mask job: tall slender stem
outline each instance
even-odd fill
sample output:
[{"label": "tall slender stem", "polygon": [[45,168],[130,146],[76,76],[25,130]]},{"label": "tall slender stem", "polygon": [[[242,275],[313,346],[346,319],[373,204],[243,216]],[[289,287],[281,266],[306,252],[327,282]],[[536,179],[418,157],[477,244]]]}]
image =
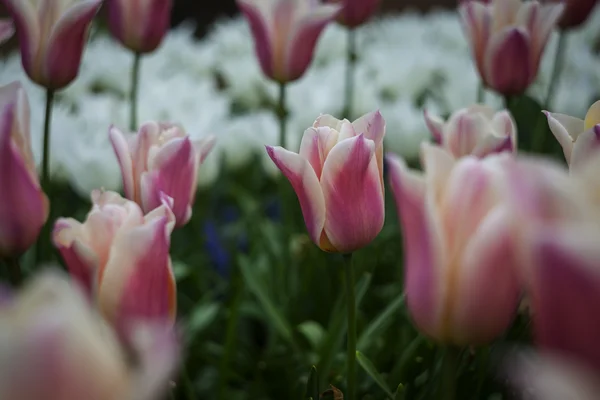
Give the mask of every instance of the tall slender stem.
[{"label": "tall slender stem", "polygon": [[17,287],[21,285],[23,279],[22,274],[19,258],[17,256],[12,258],[8,258],[4,260],[7,267],[9,279],[13,287]]},{"label": "tall slender stem", "polygon": [[355,287],[355,281],[352,266],[352,253],[344,255],[344,276],[346,291],[347,313],[347,321],[348,326],[347,331],[347,393],[345,397],[346,400],[354,400],[356,397],[356,310]]},{"label": "tall slender stem", "polygon": [[441,371],[442,375],[440,399],[445,400],[455,400],[456,396],[456,389],[457,387],[456,382],[459,357],[460,353],[460,349],[448,345],[444,353],[442,361],[442,367]]},{"label": "tall slender stem", "polygon": [[134,55],[134,59],[131,74],[131,80],[130,103],[130,131],[137,131],[137,110],[138,96],[139,74],[140,68],[141,54],[136,52]]},{"label": "tall slender stem", "polygon": [[545,109],[550,109],[552,105],[553,98],[556,90],[559,84],[560,77],[563,67],[564,60],[565,56],[566,46],[566,40],[567,38],[566,33],[561,30],[558,33],[559,36],[551,78],[549,84],[547,96],[544,105]]},{"label": "tall slender stem", "polygon": [[483,82],[480,82],[478,86],[477,97],[477,104],[484,104],[485,102],[485,88]]},{"label": "tall slender stem", "polygon": [[287,120],[286,91],[286,83],[282,82],[279,85],[279,95],[277,107],[277,111],[276,111],[279,123],[279,145],[285,149],[287,144],[286,139],[286,124]]},{"label": "tall slender stem", "polygon": [[356,34],[355,29],[349,28],[347,33],[348,37],[345,83],[345,104],[343,112],[343,117],[350,119],[352,118],[352,112],[354,92],[354,83],[355,67],[357,58],[356,51]]}]

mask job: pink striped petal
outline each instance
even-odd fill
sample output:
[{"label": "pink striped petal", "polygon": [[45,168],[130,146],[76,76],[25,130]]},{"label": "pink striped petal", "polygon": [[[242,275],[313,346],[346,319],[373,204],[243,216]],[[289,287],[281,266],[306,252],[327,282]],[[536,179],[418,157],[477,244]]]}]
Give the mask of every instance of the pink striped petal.
[{"label": "pink striped petal", "polygon": [[263,72],[266,76],[272,78],[274,73],[273,66],[273,61],[274,53],[272,40],[268,23],[266,19],[267,17],[261,9],[250,0],[237,0],[237,4],[249,23],[254,39],[256,54]]},{"label": "pink striped petal", "polygon": [[487,48],[485,56],[485,80],[488,85],[497,92],[506,95],[515,95],[520,94],[525,91],[535,76],[535,70],[530,63],[531,49],[530,38],[528,32],[521,28],[510,27],[495,35]]},{"label": "pink striped petal", "polygon": [[152,52],[157,49],[170,28],[171,18],[172,0],[149,0],[145,7],[144,24],[141,24],[142,32],[139,45],[135,50],[144,53]]},{"label": "pink striped petal", "polygon": [[317,128],[308,128],[304,133],[300,146],[299,155],[307,160],[313,168],[318,179],[322,178],[321,177],[323,165],[330,151],[338,141],[338,132],[328,127],[319,127]]},{"label": "pink striped petal", "polygon": [[357,250],[367,245],[379,234],[384,222],[384,200],[377,160],[375,156],[375,143],[367,138],[362,134],[339,142],[331,151],[324,164],[321,179],[321,185],[325,201],[327,215],[324,228],[328,240],[338,252],[347,253]]},{"label": "pink striped petal", "polygon": [[424,110],[424,117],[426,125],[432,135],[433,140],[436,144],[440,145],[442,144],[445,121],[438,116],[430,114],[427,110]]},{"label": "pink striped petal", "polygon": [[589,129],[578,136],[573,146],[570,162],[570,167],[572,171],[580,168],[592,158],[600,155],[600,125],[596,125],[591,129]]},{"label": "pink striped petal", "polygon": [[455,163],[455,160],[451,154],[442,148],[425,142],[421,146],[421,164],[426,172],[425,177],[429,189],[432,190],[434,199],[440,199],[445,190],[450,174]]},{"label": "pink striped petal", "polygon": [[389,170],[390,183],[402,229],[402,234],[404,254],[404,282],[407,299],[407,305],[416,326],[422,331],[431,336],[435,336],[438,330],[439,312],[439,284],[438,271],[440,267],[439,260],[441,245],[441,238],[438,230],[434,229],[430,219],[431,217],[427,208],[425,181],[423,177],[409,171],[402,159],[392,155],[387,155],[386,159]]},{"label": "pink striped petal", "polygon": [[547,118],[550,129],[562,147],[567,162],[570,163],[571,155],[574,141],[577,139],[578,135],[584,131],[584,121],[580,119],[563,114],[551,113],[547,111],[543,111]]},{"label": "pink striped petal", "polygon": [[484,76],[484,65],[485,51],[491,32],[491,17],[489,9],[486,5],[477,1],[468,1],[463,3],[459,7],[459,11],[464,29],[471,44],[474,59],[481,75]]},{"label": "pink striped petal", "polygon": [[22,63],[25,70],[30,76],[33,72],[34,67],[33,64],[40,45],[40,37],[41,33],[37,14],[34,6],[31,1],[15,0],[4,0],[3,2],[15,25],[17,35],[21,52]]},{"label": "pink striped petal", "polygon": [[445,130],[446,134],[442,140],[444,147],[448,149],[454,156],[458,158],[472,154],[472,153],[481,139],[490,133],[488,123],[482,115],[469,113],[466,109],[461,112],[455,113],[448,122]]},{"label": "pink striped petal", "polygon": [[321,237],[325,225],[326,211],[325,200],[321,186],[313,168],[308,161],[299,155],[279,147],[266,146],[266,151],[275,164],[290,182],[298,197],[309,235],[315,244],[320,245]]},{"label": "pink striped petal", "polygon": [[364,134],[366,138],[372,140],[375,144],[376,149],[382,145],[385,133],[386,125],[382,115],[379,111],[375,111],[366,114],[354,121],[352,125],[357,135]]},{"label": "pink striped petal", "polygon": [[526,25],[531,37],[531,64],[536,72],[537,71],[541,57],[551,34],[562,14],[564,10],[565,5],[560,2],[546,2],[546,5],[539,2],[524,2],[517,17],[518,21]]},{"label": "pink striped petal", "polygon": [[338,19],[345,26],[352,28],[358,27],[367,21],[376,11],[381,0],[343,0],[344,7]]},{"label": "pink striped petal", "polygon": [[136,190],[135,187],[134,168],[127,140],[122,132],[112,125],[109,131],[109,138],[119,163],[123,182],[123,186],[126,197],[130,199],[135,199],[135,194]]},{"label": "pink striped petal", "polygon": [[84,47],[87,40],[87,35],[91,23],[101,4],[101,0],[87,0],[75,4],[63,15],[59,19],[53,29],[48,40],[48,47],[46,51],[43,69],[45,72],[45,86],[55,89],[60,89],[64,87],[74,80],[78,73]]}]

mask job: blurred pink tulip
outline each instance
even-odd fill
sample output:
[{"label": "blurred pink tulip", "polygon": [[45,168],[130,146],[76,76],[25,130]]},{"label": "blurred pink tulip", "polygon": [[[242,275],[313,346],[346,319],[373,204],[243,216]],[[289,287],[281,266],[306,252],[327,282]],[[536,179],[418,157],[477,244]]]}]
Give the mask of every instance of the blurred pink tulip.
[{"label": "blurred pink tulip", "polygon": [[297,194],[309,234],[314,243],[325,251],[347,253],[357,250],[367,245],[379,234],[384,222],[383,143],[385,132],[385,121],[379,112],[372,112],[351,123],[347,120],[341,121],[329,115],[320,116],[313,126],[305,131],[298,154],[279,147],[266,146],[269,156],[290,182]]},{"label": "blurred pink tulip", "polygon": [[191,217],[197,186],[198,169],[215,144],[215,136],[210,136],[198,141],[192,141],[182,128],[174,125],[151,122],[143,125],[137,134],[131,136],[127,136],[114,127],[110,129],[109,136],[120,165],[126,197],[138,203],[146,214],[161,205],[161,194],[165,194],[173,199],[172,209],[176,219],[176,226],[184,226]]},{"label": "blurred pink tulip", "polygon": [[102,1],[100,0],[2,0],[14,21],[21,51],[21,56],[23,67],[31,80],[44,87],[55,90],[63,88],[72,82],[77,76],[83,51],[90,25]]},{"label": "blurred pink tulip", "polygon": [[517,95],[523,93],[536,78],[542,54],[551,33],[561,15],[564,5],[559,3],[553,4],[541,4],[536,0],[529,1],[517,0],[493,0],[488,4],[476,1],[467,1],[460,5],[460,13],[466,33],[470,41],[473,56],[483,82],[486,86],[503,95]]},{"label": "blurred pink tulip", "polygon": [[506,190],[504,164],[514,158],[506,154],[491,156],[484,159],[469,156],[456,160],[440,147],[424,143],[421,148],[425,174],[409,171],[403,160],[394,156],[387,157],[390,179],[402,228],[405,253],[405,288],[408,308],[416,326],[424,333],[442,343],[457,345],[473,345],[489,343],[501,334],[510,326],[519,304],[520,286],[514,265],[517,261],[519,252],[513,232],[514,227],[510,208],[506,206],[504,199]]},{"label": "blurred pink tulip", "polygon": [[15,31],[14,26],[14,25],[11,20],[0,20],[0,45],[4,43],[8,40],[13,36]]},{"label": "blurred pink tulip", "polygon": [[0,225],[0,258],[18,256],[34,244],[48,216],[49,206],[48,200],[41,188],[37,174],[36,167],[31,148],[29,125],[29,105],[26,93],[18,82],[14,82],[6,86],[0,87]]},{"label": "blurred pink tulip", "polygon": [[567,162],[569,163],[571,169],[577,169],[587,162],[589,158],[598,154],[600,149],[600,101],[597,101],[590,107],[584,120],[566,115],[554,113],[544,112],[548,119],[549,126],[552,132],[561,145]]},{"label": "blurred pink tulip", "polygon": [[131,322],[140,319],[145,320],[174,321],[176,310],[176,288],[169,254],[170,236],[174,223],[174,217],[168,203],[170,199],[163,197],[163,204],[145,216],[136,203],[122,198],[118,193],[94,191],[92,195],[93,206],[84,223],[68,218],[61,218],[56,221],[53,234],[54,244],[59,250],[71,275],[78,280],[97,304],[103,315],[119,329],[126,329]]},{"label": "blurred pink tulip", "polygon": [[506,151],[511,152],[516,152],[517,142],[517,132],[515,122],[507,110],[496,112],[490,107],[479,105],[472,106],[455,112],[447,122],[436,116],[425,113],[425,120],[435,142],[443,147],[455,157],[459,158],[468,155],[474,155],[478,157],[484,157],[490,154]]},{"label": "blurred pink tulip", "polygon": [[314,50],[319,37],[325,26],[337,16],[341,8],[339,5],[327,4],[322,4],[317,0],[237,0],[238,5],[248,21],[254,37],[256,53],[264,74],[268,77],[279,82],[291,82],[302,76],[312,61]]},{"label": "blurred pink tulip", "polygon": [[111,32],[125,47],[137,53],[148,53],[156,50],[169,30],[172,4],[172,0],[143,0],[139,1],[123,0],[105,0],[105,5],[108,12],[108,25]]},{"label": "blurred pink tulip", "polygon": [[340,3],[343,7],[338,17],[338,21],[343,25],[353,28],[361,25],[374,15],[380,3],[380,0],[327,0],[328,3]]},{"label": "blurred pink tulip", "polygon": [[[128,355],[113,332],[95,312],[91,310],[79,290],[59,273],[43,272],[30,283],[9,303],[0,308],[0,398],[16,400],[72,400],[76,399],[97,400],[143,400],[158,399],[164,395],[174,371],[178,357],[178,346],[172,330],[157,326],[137,326],[131,335],[132,349]],[[137,364],[130,362],[132,355],[138,360]]]},{"label": "blurred pink tulip", "polygon": [[544,0],[544,2],[561,2],[565,5],[565,9],[558,23],[559,27],[563,29],[574,28],[584,23],[592,12],[597,3],[597,0]]}]

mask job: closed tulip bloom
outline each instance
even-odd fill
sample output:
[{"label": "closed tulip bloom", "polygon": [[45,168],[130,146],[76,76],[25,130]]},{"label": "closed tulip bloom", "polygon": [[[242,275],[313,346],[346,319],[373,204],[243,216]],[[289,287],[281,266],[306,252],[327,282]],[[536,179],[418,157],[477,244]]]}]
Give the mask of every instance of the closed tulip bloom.
[{"label": "closed tulip bloom", "polygon": [[372,112],[351,123],[347,120],[341,121],[329,115],[320,116],[313,126],[305,131],[301,143],[299,154],[277,147],[267,146],[267,152],[273,161],[291,183],[298,197],[309,235],[315,244],[325,251],[332,252],[349,253],[367,245],[379,234],[384,222],[383,143],[385,132],[385,122],[379,112]]},{"label": "closed tulip bloom", "polygon": [[523,93],[536,78],[541,58],[549,37],[559,18],[564,7],[562,3],[541,4],[536,0],[531,1],[513,0],[493,0],[488,4],[476,1],[467,1],[460,5],[460,12],[462,20],[480,76],[486,86],[503,95],[517,95]]},{"label": "closed tulip bloom", "polygon": [[2,44],[8,40],[12,37],[15,31],[14,29],[14,25],[11,20],[0,20],[0,45]]},{"label": "closed tulip bloom", "polygon": [[550,129],[562,147],[567,162],[571,169],[576,169],[585,164],[590,157],[595,155],[600,149],[600,101],[597,101],[591,106],[583,120],[578,118],[556,113],[544,112],[547,117]]},{"label": "closed tulip bloom", "polygon": [[444,121],[440,118],[425,112],[425,120],[435,142],[439,144],[457,158],[469,155],[484,157],[490,154],[506,151],[511,152],[516,152],[517,144],[517,131],[515,122],[507,110],[496,112],[490,107],[479,105],[472,106],[455,112],[448,121]]},{"label": "closed tulip bloom", "polygon": [[561,1],[565,4],[565,9],[559,21],[559,27],[565,29],[576,27],[584,23],[592,12],[597,3],[597,0],[544,0],[547,2],[556,2]]},{"label": "closed tulip bloom", "polygon": [[71,83],[77,76],[90,25],[102,1],[100,0],[2,0],[14,21],[19,42],[23,67],[32,81],[44,87],[51,89],[60,89]]},{"label": "closed tulip bloom", "polygon": [[0,223],[0,259],[20,255],[34,244],[48,216],[49,206],[48,199],[41,189],[31,148],[29,125],[29,104],[25,91],[17,81],[6,86],[0,87]]},{"label": "closed tulip bloom", "polygon": [[389,156],[388,165],[392,190],[394,194],[402,228],[405,253],[404,278],[408,309],[417,328],[427,335],[442,343],[463,346],[489,343],[509,327],[516,312],[519,300],[520,287],[514,267],[519,254],[514,236],[510,209],[503,200],[506,189],[502,167],[504,162],[513,158],[507,155],[490,156],[484,159],[468,156],[457,161],[442,148],[424,143],[422,151],[425,174],[409,171],[401,158]]},{"label": "closed tulip bloom", "polygon": [[182,128],[174,125],[151,122],[143,125],[137,134],[131,135],[126,135],[116,128],[111,128],[109,134],[112,145],[120,165],[122,175],[125,194],[127,198],[139,204],[144,212],[148,213],[161,205],[161,194],[165,194],[173,199],[172,209],[176,219],[176,225],[181,226],[187,223],[191,217],[197,186],[198,169],[215,144],[215,136],[210,136],[198,141],[192,141]]},{"label": "closed tulip bloom", "polygon": [[322,4],[317,0],[237,0],[238,5],[248,21],[254,38],[256,54],[263,72],[269,78],[282,83],[296,80],[303,75],[311,62],[316,44],[321,33],[327,24],[336,17],[342,7],[338,5],[328,4]]},{"label": "closed tulip bloom", "polygon": [[137,53],[148,53],[157,49],[170,27],[170,21],[172,4],[172,0],[144,0],[140,1],[124,0],[105,0],[105,4],[108,12],[108,25],[111,33],[127,48]]},{"label": "closed tulip bloom", "polygon": [[144,400],[157,399],[164,394],[176,363],[178,350],[174,335],[164,328],[139,326],[131,337],[132,353],[137,362],[133,363],[113,332],[98,315],[91,309],[79,290],[60,274],[53,272],[43,272],[9,302],[0,307],[0,398],[19,400],[71,400],[75,399],[98,400]]},{"label": "closed tulip bloom", "polygon": [[169,199],[163,197],[164,204],[146,215],[136,203],[122,198],[119,194],[112,192],[93,191],[92,196],[93,207],[83,224],[71,218],[61,218],[56,221],[53,234],[53,240],[67,266],[70,274],[86,288],[88,294],[97,304],[105,318],[121,329],[137,319],[174,322],[176,309],[176,294],[175,283],[169,254],[170,236],[174,223],[174,217],[170,209]]},{"label": "closed tulip bloom", "polygon": [[361,25],[374,15],[379,5],[380,0],[328,0],[329,3],[340,3],[343,7],[338,17],[338,21],[343,25],[353,28]]}]

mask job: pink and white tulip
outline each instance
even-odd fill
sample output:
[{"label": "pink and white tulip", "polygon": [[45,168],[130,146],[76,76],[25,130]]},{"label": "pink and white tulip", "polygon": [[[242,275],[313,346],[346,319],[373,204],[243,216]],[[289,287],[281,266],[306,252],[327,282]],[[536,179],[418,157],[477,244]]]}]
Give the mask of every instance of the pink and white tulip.
[{"label": "pink and white tulip", "polygon": [[562,3],[542,4],[536,0],[529,1],[517,0],[493,0],[488,4],[476,1],[463,2],[460,6],[460,13],[466,33],[470,41],[472,53],[483,82],[487,87],[503,95],[517,95],[523,93],[536,78],[541,58],[550,35],[561,15],[564,7]]},{"label": "pink and white tulip", "polygon": [[41,86],[54,90],[63,88],[72,82],[77,76],[90,25],[100,6],[102,0],[2,0],[14,21],[21,51],[21,57],[23,66],[30,79]]},{"label": "pink and white tulip", "polygon": [[176,286],[169,255],[170,235],[174,225],[174,216],[171,211],[170,199],[163,196],[164,204],[145,215],[136,203],[125,199],[115,192],[93,191],[92,196],[93,207],[83,224],[71,218],[59,218],[54,225],[53,240],[67,266],[72,277],[80,282],[105,317],[119,329],[127,329],[129,325],[137,320],[163,321],[174,322],[176,311]]},{"label": "pink and white tulip", "polygon": [[0,20],[0,45],[4,43],[8,40],[13,36],[15,31],[14,26],[14,25],[11,20]]},{"label": "pink and white tulip", "polygon": [[490,107],[479,105],[474,105],[453,113],[448,121],[444,121],[439,117],[425,112],[425,120],[435,142],[444,148],[457,158],[469,155],[484,157],[490,154],[506,151],[515,153],[517,146],[517,131],[515,122],[507,110],[496,112]]},{"label": "pink and white tulip", "polygon": [[385,133],[385,121],[379,112],[372,112],[351,123],[347,120],[341,121],[329,115],[323,115],[317,119],[313,126],[305,131],[298,154],[279,147],[267,146],[267,152],[273,161],[291,183],[298,197],[309,235],[315,244],[325,251],[347,253],[357,250],[369,244],[379,233],[383,226],[385,213],[384,204],[383,161],[383,140]]},{"label": "pink and white tulip", "polygon": [[161,197],[163,193],[173,199],[172,209],[176,219],[176,226],[184,226],[191,218],[193,205],[197,188],[197,174],[200,166],[212,149],[215,143],[215,136],[210,136],[198,141],[192,141],[182,128],[175,125],[150,122],[143,125],[137,134],[131,135],[126,135],[116,128],[112,127],[109,132],[110,139],[120,165],[126,197],[138,203],[146,214],[162,204]]},{"label": "pink and white tulip", "polygon": [[254,38],[256,54],[263,72],[269,78],[282,83],[296,80],[303,75],[311,62],[316,44],[321,33],[328,23],[334,19],[340,11],[341,6],[332,4],[322,4],[317,0],[237,0],[238,5],[248,21]]},{"label": "pink and white tulip", "polygon": [[[125,352],[114,333],[86,302],[81,292],[58,272],[43,272],[10,301],[0,306],[0,398],[19,400],[71,400],[75,399],[104,400],[124,399],[139,400],[159,399],[164,395],[176,366],[178,355],[178,346],[172,330],[156,326],[138,326],[132,333],[131,340],[132,348],[130,353]],[[130,362],[131,354],[138,360],[137,365]]]},{"label": "pink and white tulip", "polygon": [[0,172],[0,204],[0,258],[17,256],[21,254],[34,244],[41,230],[47,219],[49,210],[49,202],[40,185],[31,148],[30,131],[30,113],[28,99],[26,94],[20,83],[14,82],[6,86],[0,87]]},{"label": "pink and white tulip", "polygon": [[108,14],[108,25],[111,33],[127,48],[139,54],[148,53],[156,50],[169,30],[172,4],[172,0],[144,0],[140,1],[122,0],[105,0],[105,4]]},{"label": "pink and white tulip", "polygon": [[380,3],[380,0],[328,0],[329,3],[340,3],[343,7],[338,17],[338,21],[342,24],[350,28],[358,27],[364,23],[375,14]]},{"label": "pink and white tulip", "polygon": [[567,162],[571,169],[577,169],[587,162],[589,158],[597,155],[600,149],[600,101],[597,101],[591,106],[583,120],[578,118],[556,113],[544,112],[547,117],[550,129],[561,145]]},{"label": "pink and white tulip", "polygon": [[389,176],[402,228],[405,253],[404,274],[408,309],[417,328],[427,335],[442,343],[463,346],[489,343],[509,327],[517,310],[520,294],[520,286],[514,265],[518,259],[519,253],[513,230],[512,211],[503,200],[507,189],[503,165],[514,158],[505,154],[480,159],[470,156],[456,160],[442,148],[425,143],[421,146],[425,174],[409,171],[402,159],[392,156],[388,157]]}]

